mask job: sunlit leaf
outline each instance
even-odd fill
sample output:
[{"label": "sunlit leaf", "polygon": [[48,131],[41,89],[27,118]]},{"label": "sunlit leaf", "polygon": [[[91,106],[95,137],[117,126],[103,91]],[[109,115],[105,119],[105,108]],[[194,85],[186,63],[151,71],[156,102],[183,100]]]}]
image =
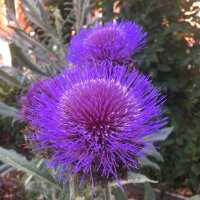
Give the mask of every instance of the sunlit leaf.
[{"label": "sunlit leaf", "polygon": [[0,159],[2,162],[10,165],[21,171],[25,172],[34,176],[38,178],[52,186],[61,191],[62,191],[62,189],[60,185],[59,186],[50,174],[49,174],[47,170],[42,170],[37,167],[34,163],[26,160],[26,158],[12,150],[7,150],[1,147],[0,148]]},{"label": "sunlit leaf", "polygon": [[167,139],[168,136],[172,133],[173,129],[173,127],[169,127],[167,128],[163,128],[162,131],[161,129],[159,133],[150,135],[149,136],[145,136],[143,139],[143,141],[147,142],[151,142],[162,141],[166,139]]},{"label": "sunlit leaf", "polygon": [[[140,174],[134,173],[136,174],[129,173],[128,178],[128,180],[122,180],[119,182],[123,185],[129,184],[131,183],[135,183],[133,184],[138,183],[143,183],[147,182],[154,183],[158,183],[158,181],[152,180],[145,176],[146,175]],[[116,186],[118,186],[118,183],[116,182],[111,182],[110,185],[111,187]]]}]

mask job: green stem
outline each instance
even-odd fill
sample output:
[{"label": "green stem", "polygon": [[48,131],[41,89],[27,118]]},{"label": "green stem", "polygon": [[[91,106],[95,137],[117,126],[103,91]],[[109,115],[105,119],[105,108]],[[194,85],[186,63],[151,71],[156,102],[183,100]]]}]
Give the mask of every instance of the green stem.
[{"label": "green stem", "polygon": [[111,192],[111,188],[109,183],[108,183],[105,189],[106,200],[111,200],[111,195],[112,197]]},{"label": "green stem", "polygon": [[70,200],[78,200],[80,198],[79,195],[79,189],[77,177],[76,175],[72,175],[69,182],[70,182],[70,189],[69,187],[70,191]]}]

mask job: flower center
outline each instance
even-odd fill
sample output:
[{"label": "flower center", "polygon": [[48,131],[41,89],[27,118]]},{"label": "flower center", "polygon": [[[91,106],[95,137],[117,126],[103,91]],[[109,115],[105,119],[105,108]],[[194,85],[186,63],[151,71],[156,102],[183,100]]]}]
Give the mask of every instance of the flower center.
[{"label": "flower center", "polygon": [[113,133],[121,132],[126,125],[132,121],[132,116],[130,115],[133,105],[132,101],[126,87],[121,85],[120,83],[113,80],[99,79],[93,79],[91,80],[87,80],[83,82],[77,84],[73,86],[71,90],[66,91],[62,98],[60,105],[62,115],[63,119],[63,122],[79,128],[87,130],[90,134],[99,135],[103,134],[106,136]]},{"label": "flower center", "polygon": [[[98,45],[102,45],[109,42],[116,42],[117,38],[123,39],[122,32],[118,29],[117,28],[113,28],[109,27],[111,28],[106,28],[98,30],[88,36],[87,41],[88,42],[92,44]],[[122,37],[120,37],[121,35]]]},{"label": "flower center", "polygon": [[90,53],[92,57],[91,59],[95,57],[95,59],[100,60],[111,59],[120,59],[120,56],[126,47],[127,46],[124,33],[120,30],[116,28],[112,27],[101,29],[96,31],[92,33],[85,39],[84,43],[89,49],[89,60],[90,58]]}]

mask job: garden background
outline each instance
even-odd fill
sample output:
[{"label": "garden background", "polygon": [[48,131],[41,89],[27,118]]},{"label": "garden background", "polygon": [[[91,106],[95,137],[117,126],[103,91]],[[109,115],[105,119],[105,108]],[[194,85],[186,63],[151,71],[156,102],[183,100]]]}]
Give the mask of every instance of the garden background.
[{"label": "garden background", "polygon": [[[1,0],[0,17],[1,21],[0,23],[1,27],[0,32],[1,37],[0,54],[0,114],[2,117],[0,121],[0,146],[10,149],[14,149],[20,153],[24,154],[30,160],[32,157],[31,149],[25,148],[26,136],[24,128],[24,123],[20,121],[17,113],[20,108],[19,103],[19,99],[23,93],[27,91],[28,86],[31,82],[40,78],[46,76],[60,72],[63,67],[67,67],[66,59],[67,47],[72,36],[77,33],[83,28],[91,27],[98,23],[101,24],[112,21],[133,21],[143,26],[148,35],[148,42],[147,46],[142,53],[138,53],[134,59],[139,60],[136,67],[142,72],[151,76],[155,85],[162,88],[163,94],[167,96],[166,106],[169,119],[169,126],[174,128],[167,140],[159,144],[160,150],[163,160],[154,165],[155,171],[150,167],[144,168],[143,172],[153,179],[159,180],[159,184],[152,186],[158,188],[185,196],[191,196],[197,194],[200,190],[200,79],[200,3],[196,0],[107,0],[80,1],[76,0],[42,1],[40,5],[35,0],[27,1]],[[2,172],[2,176],[6,174],[4,168],[0,168]],[[12,179],[17,179],[13,174]]]}]

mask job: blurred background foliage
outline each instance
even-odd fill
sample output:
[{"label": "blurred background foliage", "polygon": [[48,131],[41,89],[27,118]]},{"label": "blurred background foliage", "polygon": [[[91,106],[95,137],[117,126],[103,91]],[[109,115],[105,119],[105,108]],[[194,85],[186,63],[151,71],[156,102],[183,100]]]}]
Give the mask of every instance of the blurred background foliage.
[{"label": "blurred background foliage", "polygon": [[[162,87],[163,92],[167,97],[166,105],[169,118],[169,124],[175,128],[172,135],[164,142],[160,145],[160,150],[164,158],[164,163],[161,163],[160,181],[165,187],[176,188],[188,187],[195,192],[200,189],[200,88],[200,36],[199,32],[200,24],[200,7],[196,0],[111,0],[86,0],[82,1],[76,0],[48,0],[44,1],[26,0],[19,1],[18,13],[23,13],[16,18],[16,8],[13,12],[13,7],[17,5],[15,1],[7,1],[7,12],[8,26],[1,25],[1,38],[9,42],[12,58],[12,67],[4,65],[0,66],[0,77],[3,81],[0,85],[0,114],[4,117],[11,117],[0,121],[1,132],[12,135],[15,145],[19,145],[25,141],[20,130],[22,124],[11,119],[19,120],[16,115],[19,108],[18,99],[27,89],[27,87],[31,82],[43,77],[58,73],[65,67],[69,66],[66,60],[67,46],[72,36],[80,31],[82,27],[86,28],[92,26],[97,23],[103,24],[110,21],[133,21],[141,24],[148,33],[148,44],[146,49],[141,53],[137,55],[134,59],[139,60],[138,65],[139,70],[146,74],[150,74],[153,79],[155,85]],[[16,126],[9,126],[14,123]]]},{"label": "blurred background foliage", "polygon": [[118,16],[120,20],[131,20],[143,25],[146,32],[148,32],[149,40],[148,47],[137,58],[142,61],[139,65],[139,69],[145,73],[150,74],[153,78],[155,83],[163,88],[163,93],[167,95],[167,100],[166,102],[170,123],[174,128],[173,134],[166,141],[161,144],[161,151],[164,158],[164,162],[161,166],[161,181],[171,185],[171,187],[183,187],[188,186],[194,190],[198,190],[200,185],[200,107],[200,33],[199,35],[200,27],[200,10],[195,1],[171,0],[160,1],[156,0],[147,1],[137,0],[128,0],[119,2],[121,9]]}]

